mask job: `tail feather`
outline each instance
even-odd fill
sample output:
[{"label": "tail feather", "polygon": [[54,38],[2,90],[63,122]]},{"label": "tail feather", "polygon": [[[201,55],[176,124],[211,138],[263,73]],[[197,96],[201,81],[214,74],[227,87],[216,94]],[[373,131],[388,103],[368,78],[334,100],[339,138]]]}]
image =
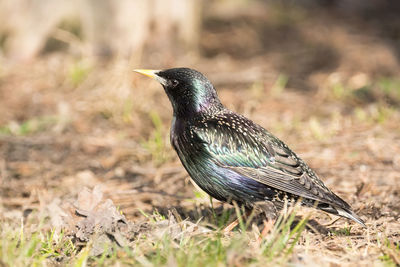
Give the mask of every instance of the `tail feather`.
[{"label": "tail feather", "polygon": [[364,228],[368,228],[367,227],[362,219],[356,214],[352,211],[351,210],[347,210],[340,208],[336,207],[336,209],[338,213],[338,215],[352,220],[358,223],[364,227]]},{"label": "tail feather", "polygon": [[317,207],[322,210],[326,212],[350,219],[358,223],[364,227],[366,228],[367,227],[362,219],[356,214],[351,210],[346,208],[336,207],[329,204],[323,203],[322,203],[317,206]]}]

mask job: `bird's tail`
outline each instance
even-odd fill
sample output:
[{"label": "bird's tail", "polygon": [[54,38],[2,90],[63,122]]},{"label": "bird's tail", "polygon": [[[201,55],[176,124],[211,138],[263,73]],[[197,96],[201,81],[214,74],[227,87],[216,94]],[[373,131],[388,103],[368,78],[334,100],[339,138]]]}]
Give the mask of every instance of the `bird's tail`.
[{"label": "bird's tail", "polygon": [[350,219],[358,223],[364,227],[366,228],[366,226],[363,220],[356,214],[350,209],[344,208],[339,207],[324,203],[322,203],[317,206],[317,207],[322,210],[326,212]]}]

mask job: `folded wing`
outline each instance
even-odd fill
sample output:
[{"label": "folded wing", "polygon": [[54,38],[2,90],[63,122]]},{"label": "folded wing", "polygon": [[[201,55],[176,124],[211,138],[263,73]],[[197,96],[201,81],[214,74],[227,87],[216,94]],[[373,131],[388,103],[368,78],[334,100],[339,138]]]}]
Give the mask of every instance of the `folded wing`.
[{"label": "folded wing", "polygon": [[[276,189],[296,195],[304,198],[313,200],[347,209],[351,209],[348,204],[328,189],[311,169],[293,152],[284,143],[261,127],[240,115],[234,114],[232,118],[225,115],[221,118],[217,118],[207,121],[207,127],[193,127],[192,131],[194,135],[203,145],[205,152],[211,155],[211,159],[220,166],[230,169],[243,176],[252,179]],[[239,119],[241,124],[246,124],[246,129],[236,126]]]}]

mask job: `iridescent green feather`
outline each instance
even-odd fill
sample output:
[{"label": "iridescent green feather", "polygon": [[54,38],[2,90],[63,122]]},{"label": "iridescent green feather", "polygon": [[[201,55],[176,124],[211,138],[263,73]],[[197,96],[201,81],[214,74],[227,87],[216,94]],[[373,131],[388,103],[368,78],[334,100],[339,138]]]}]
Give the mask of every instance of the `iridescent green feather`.
[{"label": "iridescent green feather", "polygon": [[[196,135],[215,164],[232,170],[246,177],[283,191],[306,198],[327,203],[341,206],[344,208],[349,208],[348,204],[343,201],[332,192],[321,182],[313,171],[293,152],[280,140],[249,120],[236,114],[224,112],[222,116],[215,114],[211,117],[207,119],[207,128],[203,123],[195,124],[192,130]],[[245,131],[242,127],[235,126],[239,123],[248,125]]]}]

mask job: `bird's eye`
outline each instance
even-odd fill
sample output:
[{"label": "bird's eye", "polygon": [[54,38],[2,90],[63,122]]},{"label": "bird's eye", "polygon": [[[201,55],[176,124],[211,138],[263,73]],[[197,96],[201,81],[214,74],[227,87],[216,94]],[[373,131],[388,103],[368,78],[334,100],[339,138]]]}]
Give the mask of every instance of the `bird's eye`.
[{"label": "bird's eye", "polygon": [[171,82],[171,86],[174,87],[175,87],[179,84],[178,80],[172,80]]}]

